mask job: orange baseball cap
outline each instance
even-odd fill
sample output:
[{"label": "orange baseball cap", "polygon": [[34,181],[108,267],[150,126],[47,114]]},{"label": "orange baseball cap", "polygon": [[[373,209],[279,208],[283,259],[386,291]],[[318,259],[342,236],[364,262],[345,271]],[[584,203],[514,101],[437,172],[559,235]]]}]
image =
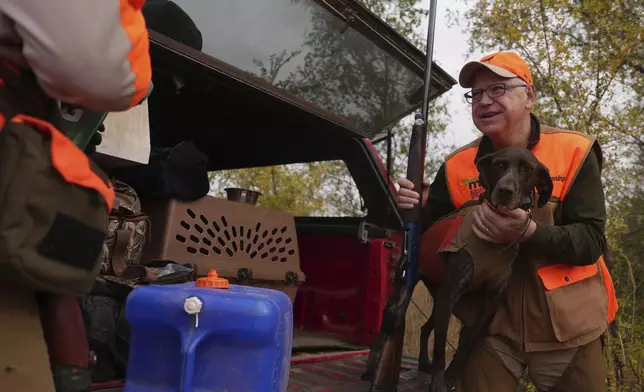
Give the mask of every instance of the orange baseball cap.
[{"label": "orange baseball cap", "polygon": [[530,85],[534,82],[528,64],[518,55],[512,52],[501,51],[490,54],[483,57],[478,61],[472,61],[466,64],[461,70],[459,76],[459,84],[465,88],[471,88],[473,84],[475,74],[483,68],[486,68],[498,75],[507,78],[513,78],[518,77]]}]

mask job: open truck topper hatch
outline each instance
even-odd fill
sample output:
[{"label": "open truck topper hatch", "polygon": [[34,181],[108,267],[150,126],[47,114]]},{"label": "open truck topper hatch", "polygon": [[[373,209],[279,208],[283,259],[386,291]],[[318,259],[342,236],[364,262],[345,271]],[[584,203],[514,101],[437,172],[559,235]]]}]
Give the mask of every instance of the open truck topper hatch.
[{"label": "open truck topper hatch", "polygon": [[[359,2],[350,0],[173,0],[191,20],[180,26],[181,20],[167,15],[160,16],[160,6],[168,0],[147,0],[146,17],[151,33],[151,50],[156,71],[160,66],[170,72],[195,68],[224,83],[241,83],[246,93],[280,106],[289,105],[303,116],[315,116],[331,127],[358,136],[373,138],[421,105],[425,57],[423,53]],[[430,99],[434,99],[450,89],[457,82],[435,63],[432,67]],[[175,80],[179,88],[183,81]]]}]

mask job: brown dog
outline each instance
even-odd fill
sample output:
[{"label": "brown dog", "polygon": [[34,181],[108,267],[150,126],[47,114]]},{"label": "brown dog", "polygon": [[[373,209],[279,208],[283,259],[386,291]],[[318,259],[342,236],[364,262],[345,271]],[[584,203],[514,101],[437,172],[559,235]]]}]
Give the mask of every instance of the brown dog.
[{"label": "brown dog", "polygon": [[[469,352],[477,341],[484,336],[512,272],[512,265],[518,253],[518,243],[502,244],[492,244],[479,239],[471,228],[473,221],[472,210],[482,202],[487,202],[494,206],[504,206],[510,209],[522,208],[528,211],[534,206],[535,191],[539,192],[537,207],[543,207],[550,198],[553,185],[548,171],[527,148],[509,147],[483,157],[477,162],[479,181],[486,192],[479,200],[467,203],[451,214],[441,219],[425,232],[421,241],[419,264],[422,279],[435,300],[432,315],[422,329],[419,362],[420,370],[432,374],[431,392],[446,392],[453,383]],[[458,348],[449,367],[445,372],[445,353],[449,321],[457,301],[466,293],[477,293],[486,299],[476,315],[462,325]],[[433,361],[430,365],[428,354],[428,339],[433,328],[435,332]]]}]

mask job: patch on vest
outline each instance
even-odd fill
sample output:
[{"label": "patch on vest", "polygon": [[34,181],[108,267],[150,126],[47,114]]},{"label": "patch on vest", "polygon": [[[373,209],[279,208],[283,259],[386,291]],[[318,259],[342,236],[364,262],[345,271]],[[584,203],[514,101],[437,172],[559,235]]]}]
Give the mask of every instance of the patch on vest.
[{"label": "patch on vest", "polygon": [[478,200],[481,195],[485,193],[485,189],[481,185],[477,178],[466,178],[463,180],[463,184],[467,189],[472,200]]}]

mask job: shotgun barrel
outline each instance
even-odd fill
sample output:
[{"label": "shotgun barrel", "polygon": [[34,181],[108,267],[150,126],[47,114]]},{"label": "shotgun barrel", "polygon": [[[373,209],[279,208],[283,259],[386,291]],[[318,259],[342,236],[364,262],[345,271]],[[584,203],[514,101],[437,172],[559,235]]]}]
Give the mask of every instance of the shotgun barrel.
[{"label": "shotgun barrel", "polygon": [[[412,210],[401,211],[405,228],[404,235],[403,251],[398,263],[396,278],[394,282],[394,288],[383,312],[383,319],[380,331],[372,346],[367,365],[367,369],[362,379],[371,379],[370,392],[396,392],[399,378],[405,327],[405,315],[415,287],[419,279],[418,268],[418,262],[420,239],[422,228],[421,215],[422,203],[418,203]],[[427,47],[425,73],[423,91],[422,112],[416,114],[411,134],[407,170],[407,177],[414,185],[414,190],[421,196],[422,192],[427,134],[428,109],[433,53],[437,0],[430,0],[430,4],[427,37]]]}]

